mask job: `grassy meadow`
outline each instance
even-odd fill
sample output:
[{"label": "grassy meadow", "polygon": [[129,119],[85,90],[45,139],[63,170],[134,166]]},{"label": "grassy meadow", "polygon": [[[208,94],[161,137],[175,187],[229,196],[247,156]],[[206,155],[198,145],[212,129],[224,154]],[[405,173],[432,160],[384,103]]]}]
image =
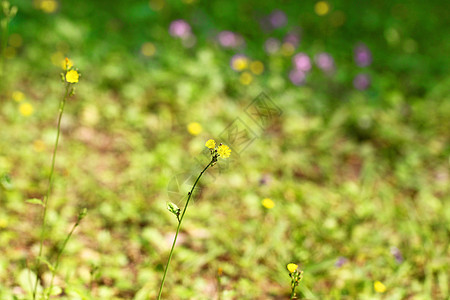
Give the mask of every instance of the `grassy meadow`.
[{"label": "grassy meadow", "polygon": [[[227,300],[264,299],[449,299],[450,295],[450,29],[446,1],[258,1],[144,0],[116,1],[1,0],[0,19],[0,300],[51,299],[156,299],[179,221],[167,208],[170,202],[182,209],[192,195],[177,240],[161,299]],[[210,138],[231,148],[230,158],[221,158],[203,174],[192,194],[188,195],[198,175],[212,158],[205,144]],[[304,276],[292,296],[289,263],[296,264]],[[55,139],[59,137],[58,146],[52,167]]]}]

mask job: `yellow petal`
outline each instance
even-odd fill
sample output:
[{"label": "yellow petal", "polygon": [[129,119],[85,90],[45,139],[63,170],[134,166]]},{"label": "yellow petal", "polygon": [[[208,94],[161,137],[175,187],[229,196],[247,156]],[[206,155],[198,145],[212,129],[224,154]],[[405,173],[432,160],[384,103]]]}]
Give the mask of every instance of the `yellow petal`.
[{"label": "yellow petal", "polygon": [[214,140],[210,139],[205,143],[205,146],[211,149],[214,149],[216,144]]}]

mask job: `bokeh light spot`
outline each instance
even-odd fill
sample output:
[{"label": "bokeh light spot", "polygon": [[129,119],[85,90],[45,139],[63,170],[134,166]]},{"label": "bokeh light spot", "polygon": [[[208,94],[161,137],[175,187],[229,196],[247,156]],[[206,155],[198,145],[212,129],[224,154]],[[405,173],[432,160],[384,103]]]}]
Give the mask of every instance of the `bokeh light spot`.
[{"label": "bokeh light spot", "polygon": [[320,1],[316,3],[314,8],[317,15],[322,16],[327,15],[330,9],[330,7],[328,3],[329,2],[324,1]]},{"label": "bokeh light spot", "polygon": [[248,72],[243,72],[240,76],[240,77],[239,81],[240,79],[241,84],[245,85],[249,85],[253,80],[253,76]]},{"label": "bokeh light spot", "polygon": [[253,74],[258,75],[260,75],[264,70],[264,64],[262,62],[258,61],[255,61],[250,64],[250,70]]},{"label": "bokeh light spot", "polygon": [[141,48],[141,53],[145,56],[149,57],[154,55],[156,52],[156,48],[153,43],[149,42],[147,42],[143,44]]}]

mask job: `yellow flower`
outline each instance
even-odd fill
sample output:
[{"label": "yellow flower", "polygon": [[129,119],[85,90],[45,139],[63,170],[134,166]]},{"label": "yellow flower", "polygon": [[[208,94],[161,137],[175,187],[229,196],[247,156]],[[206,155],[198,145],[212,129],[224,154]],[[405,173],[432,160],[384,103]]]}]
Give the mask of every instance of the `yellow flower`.
[{"label": "yellow flower", "polygon": [[55,12],[58,7],[58,3],[56,1],[52,0],[42,0],[40,4],[40,9],[47,13],[51,13]]},{"label": "yellow flower", "polygon": [[270,198],[266,198],[261,201],[262,206],[268,209],[272,209],[275,205],[275,203]]},{"label": "yellow flower", "polygon": [[67,72],[66,77],[66,81],[69,83],[77,83],[79,79],[79,75],[77,71],[75,70],[71,70]]},{"label": "yellow flower", "polygon": [[228,158],[230,156],[231,152],[231,151],[228,146],[224,145],[220,145],[217,150],[217,151],[220,156],[220,157],[224,158]]},{"label": "yellow flower", "polygon": [[375,281],[374,284],[374,288],[376,292],[380,293],[384,293],[386,291],[386,287],[383,283],[379,281]]},{"label": "yellow flower", "polygon": [[149,57],[152,56],[156,53],[156,49],[153,43],[149,42],[145,42],[141,47],[141,53],[145,56]]},{"label": "yellow flower", "polygon": [[210,139],[206,142],[205,146],[211,149],[214,149],[216,144],[214,140]]},{"label": "yellow flower", "polygon": [[314,8],[317,15],[322,16],[326,15],[329,12],[330,8],[329,4],[325,1],[320,1],[316,3],[315,8]]},{"label": "yellow flower", "polygon": [[188,124],[187,129],[190,134],[195,136],[201,133],[202,131],[202,127],[199,123],[195,122],[192,122]]},{"label": "yellow flower", "polygon": [[21,102],[25,97],[25,96],[22,92],[18,91],[14,91],[12,94],[12,99],[17,102]]},{"label": "yellow flower", "polygon": [[260,75],[264,70],[264,66],[262,62],[258,61],[255,61],[250,64],[250,68],[251,72],[255,74],[256,75]]},{"label": "yellow flower", "polygon": [[72,68],[73,67],[73,63],[69,58],[68,60],[67,56],[63,62],[63,70],[68,70]]},{"label": "yellow flower", "polygon": [[19,106],[19,110],[20,112],[23,116],[30,116],[33,112],[33,106],[29,103],[23,103]]},{"label": "yellow flower", "polygon": [[253,76],[248,72],[243,72],[240,76],[239,81],[240,79],[241,84],[245,85],[249,85],[253,80]]},{"label": "yellow flower", "polygon": [[290,43],[283,43],[281,48],[281,52],[283,56],[291,56],[295,51],[295,46]]},{"label": "yellow flower", "polygon": [[248,66],[248,59],[245,57],[237,57],[232,63],[233,70],[234,69],[238,71],[241,71],[247,68]]},{"label": "yellow flower", "polygon": [[293,263],[289,263],[287,266],[288,271],[291,273],[295,272],[297,270],[298,266],[298,265]]},{"label": "yellow flower", "polygon": [[45,150],[46,146],[44,142],[45,141],[39,140],[35,140],[33,143],[33,148],[35,152],[43,152]]}]

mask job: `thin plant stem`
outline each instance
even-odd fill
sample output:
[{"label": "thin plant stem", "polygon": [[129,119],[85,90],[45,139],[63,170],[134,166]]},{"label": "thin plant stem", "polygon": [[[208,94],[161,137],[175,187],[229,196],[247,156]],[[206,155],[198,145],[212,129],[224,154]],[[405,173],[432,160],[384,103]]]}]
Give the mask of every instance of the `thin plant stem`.
[{"label": "thin plant stem", "polygon": [[36,298],[37,289],[39,277],[39,267],[43,249],[43,245],[45,236],[46,218],[47,213],[48,201],[50,195],[53,178],[54,169],[57,150],[59,141],[62,116],[64,111],[65,103],[69,94],[70,87],[71,83],[67,83],[66,88],[65,95],[60,103],[58,120],[57,127],[57,132],[52,159],[51,168],[48,181],[48,185],[46,195],[44,199],[44,205],[42,221],[41,229],[40,242],[39,252],[38,256],[36,260],[36,279],[33,291],[33,300],[37,299]]},{"label": "thin plant stem", "polygon": [[295,287],[292,287],[291,295],[290,296],[290,300],[295,299],[296,299],[295,294]]},{"label": "thin plant stem", "polygon": [[62,246],[59,251],[57,256],[55,265],[52,271],[52,275],[49,287],[48,295],[48,299],[50,299],[53,286],[53,283],[55,275],[59,266],[60,260],[60,258],[68,242],[74,231],[79,224],[81,220],[81,219],[79,216],[76,222],[73,226],[71,230],[64,241]]},{"label": "thin plant stem", "polygon": [[158,297],[157,299],[160,300],[167,273],[172,257],[177,239],[181,225],[183,219],[187,208],[193,193],[195,187],[199,180],[203,174],[211,165],[214,161],[213,159],[203,170],[199,175],[196,180],[191,190],[188,194],[188,198],[182,213],[179,219],[177,228],[173,243],[171,249],[168,260],[166,264],[165,270],[163,276],[160,287]]}]

